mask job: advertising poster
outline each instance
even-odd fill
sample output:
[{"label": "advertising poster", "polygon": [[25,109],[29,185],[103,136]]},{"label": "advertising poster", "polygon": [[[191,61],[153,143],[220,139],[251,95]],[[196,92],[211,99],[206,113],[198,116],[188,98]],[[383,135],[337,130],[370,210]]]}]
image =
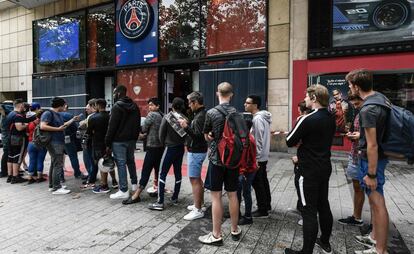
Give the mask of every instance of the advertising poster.
[{"label": "advertising poster", "polygon": [[333,8],[332,12],[333,16],[332,32],[333,40],[333,47],[349,46],[373,44],[383,43],[398,42],[414,40],[414,23],[412,19],[414,7],[414,1],[404,0],[389,1],[385,0],[333,0]]},{"label": "advertising poster", "polygon": [[329,104],[328,108],[331,113],[335,115],[336,127],[336,136],[334,140],[334,145],[343,146],[343,134],[348,132],[353,122],[353,116],[354,114],[352,106],[347,100],[348,94],[349,89],[348,84],[345,79],[345,74],[334,74],[332,75],[326,75],[316,76],[311,78],[312,84],[320,84],[325,86],[328,90],[330,95]]},{"label": "advertising poster", "polygon": [[116,65],[119,66],[157,62],[158,58],[158,37],[157,33],[158,19],[158,0],[118,0],[116,6]]}]

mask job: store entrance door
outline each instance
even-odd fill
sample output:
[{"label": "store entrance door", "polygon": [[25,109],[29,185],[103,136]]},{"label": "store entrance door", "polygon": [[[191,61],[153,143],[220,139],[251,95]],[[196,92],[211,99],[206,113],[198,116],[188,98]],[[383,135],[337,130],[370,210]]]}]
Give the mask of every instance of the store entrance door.
[{"label": "store entrance door", "polygon": [[[199,76],[198,65],[187,65],[183,66],[163,67],[163,78],[164,112],[168,112],[171,110],[172,102],[175,97],[179,97],[187,102],[187,96],[189,94],[194,91],[199,91]],[[186,108],[188,106],[186,102]]]},{"label": "store entrance door", "polygon": [[114,72],[91,72],[87,74],[87,87],[88,99],[95,98],[104,98],[107,103],[107,110],[109,111],[112,107],[113,101],[112,94],[114,86]]}]

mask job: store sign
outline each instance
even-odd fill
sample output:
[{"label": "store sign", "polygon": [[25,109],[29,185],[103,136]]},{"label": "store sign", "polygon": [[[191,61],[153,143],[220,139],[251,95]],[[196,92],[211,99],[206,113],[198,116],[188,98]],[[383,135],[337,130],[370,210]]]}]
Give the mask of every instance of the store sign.
[{"label": "store sign", "polygon": [[116,27],[116,65],[119,66],[140,64],[153,62],[157,62],[158,58],[158,33],[157,29],[158,23],[158,0],[118,0],[116,7],[117,22]]},{"label": "store sign", "polygon": [[118,23],[119,23],[121,33],[127,38],[132,39],[138,39],[142,38],[147,31],[149,27],[151,15],[151,11],[148,3],[144,0],[135,0],[131,1],[125,2],[120,11]]}]

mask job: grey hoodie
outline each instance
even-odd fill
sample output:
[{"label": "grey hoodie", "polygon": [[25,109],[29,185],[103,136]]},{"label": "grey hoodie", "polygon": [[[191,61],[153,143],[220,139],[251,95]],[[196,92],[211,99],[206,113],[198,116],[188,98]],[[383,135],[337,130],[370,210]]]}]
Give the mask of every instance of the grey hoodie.
[{"label": "grey hoodie", "polygon": [[251,130],[256,142],[257,153],[256,158],[258,162],[268,161],[270,148],[270,125],[272,121],[271,116],[272,116],[270,112],[263,110],[254,114],[253,119],[253,124]]}]

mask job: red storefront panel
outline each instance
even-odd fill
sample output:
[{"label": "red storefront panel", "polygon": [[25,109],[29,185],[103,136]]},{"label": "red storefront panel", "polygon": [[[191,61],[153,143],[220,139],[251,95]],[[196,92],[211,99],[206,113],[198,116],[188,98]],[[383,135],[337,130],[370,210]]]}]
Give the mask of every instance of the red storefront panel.
[{"label": "red storefront panel", "polygon": [[143,69],[122,70],[117,72],[117,84],[126,86],[128,89],[127,96],[131,98],[140,108],[141,116],[144,117],[148,114],[147,101],[150,98],[158,96],[158,72],[157,68],[141,68]]}]

